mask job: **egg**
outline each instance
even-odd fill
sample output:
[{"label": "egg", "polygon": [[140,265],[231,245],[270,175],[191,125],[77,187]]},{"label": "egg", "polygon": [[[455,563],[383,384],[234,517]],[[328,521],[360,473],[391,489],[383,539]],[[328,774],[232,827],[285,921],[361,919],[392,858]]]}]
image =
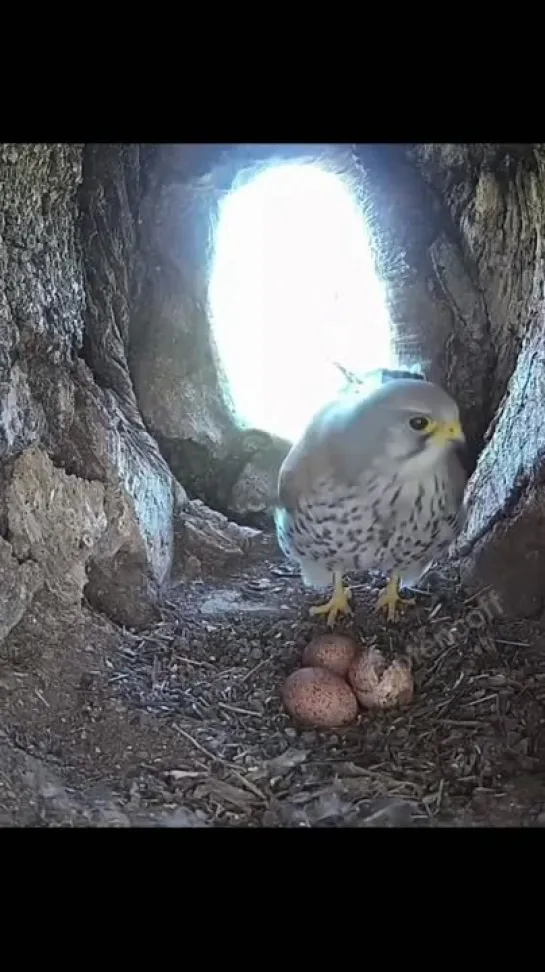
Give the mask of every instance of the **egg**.
[{"label": "egg", "polygon": [[297,721],[309,726],[331,728],[346,726],[355,721],[358,713],[357,699],[350,687],[339,675],[320,667],[304,667],[292,673],[285,681],[282,692],[282,701],[288,713]]},{"label": "egg", "polygon": [[348,680],[354,691],[359,702],[363,707],[373,709],[387,709],[408,704],[412,701],[414,690],[414,680],[409,667],[405,662],[396,659],[389,665],[380,651],[374,648],[364,650],[353,662],[348,673]]},{"label": "egg", "polygon": [[345,635],[330,633],[325,633],[312,639],[306,646],[303,652],[302,660],[303,666],[318,667],[323,668],[335,674],[345,678],[351,665],[358,654],[359,646],[355,640]]}]

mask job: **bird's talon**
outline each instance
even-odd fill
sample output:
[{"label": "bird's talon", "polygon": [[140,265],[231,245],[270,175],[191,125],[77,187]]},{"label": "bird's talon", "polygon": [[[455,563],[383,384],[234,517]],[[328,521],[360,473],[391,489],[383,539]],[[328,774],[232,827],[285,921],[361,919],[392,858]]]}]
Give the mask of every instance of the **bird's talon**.
[{"label": "bird's talon", "polygon": [[352,595],[350,588],[341,588],[336,590],[330,600],[324,604],[311,607],[309,612],[310,616],[327,615],[327,624],[332,627],[338,614],[350,615],[354,614],[348,602]]},{"label": "bird's talon", "polygon": [[379,595],[375,609],[377,611],[387,609],[387,621],[394,621],[396,617],[396,611],[403,606],[414,604],[415,598],[400,598],[397,579],[393,578],[389,583],[386,589]]},{"label": "bird's talon", "polygon": [[386,593],[379,596],[375,610],[378,611],[386,608],[388,621],[394,621],[396,616],[396,612],[398,609],[398,605],[409,603],[411,601],[406,601],[396,595],[394,597]]}]

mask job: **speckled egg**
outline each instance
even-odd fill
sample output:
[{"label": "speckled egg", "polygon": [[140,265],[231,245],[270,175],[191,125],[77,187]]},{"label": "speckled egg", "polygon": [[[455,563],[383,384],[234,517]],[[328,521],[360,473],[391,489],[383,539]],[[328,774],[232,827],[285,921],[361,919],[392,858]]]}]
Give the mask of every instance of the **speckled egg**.
[{"label": "speckled egg", "polygon": [[358,713],[357,699],[350,687],[339,675],[320,667],[304,667],[292,673],[285,681],[282,692],[282,701],[288,713],[297,721],[309,726],[331,728],[346,726],[355,721]]},{"label": "speckled egg", "polygon": [[414,680],[408,664],[401,660],[395,660],[388,664],[383,655],[378,649],[370,648],[364,650],[353,662],[348,673],[348,680],[353,689],[360,704],[364,707],[370,709],[387,709],[409,704],[412,700],[414,693]]},{"label": "speckled egg", "polygon": [[350,667],[357,655],[359,650],[358,643],[352,638],[343,634],[325,633],[312,639],[306,646],[303,652],[302,661],[304,666],[323,668],[341,677],[346,678]]}]

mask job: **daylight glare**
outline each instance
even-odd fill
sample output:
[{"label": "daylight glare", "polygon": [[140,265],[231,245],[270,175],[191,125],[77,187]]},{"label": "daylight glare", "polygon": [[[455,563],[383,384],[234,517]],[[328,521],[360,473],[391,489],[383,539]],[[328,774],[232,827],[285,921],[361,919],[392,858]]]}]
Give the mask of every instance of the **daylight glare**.
[{"label": "daylight glare", "polygon": [[376,275],[365,221],[350,190],[337,175],[312,164],[283,164],[264,170],[245,185],[226,196],[222,204],[216,234],[209,297],[215,340],[239,419],[242,425],[260,428],[294,441],[315,411],[344,387],[345,380],[336,362],[355,374],[395,364],[383,287]]}]

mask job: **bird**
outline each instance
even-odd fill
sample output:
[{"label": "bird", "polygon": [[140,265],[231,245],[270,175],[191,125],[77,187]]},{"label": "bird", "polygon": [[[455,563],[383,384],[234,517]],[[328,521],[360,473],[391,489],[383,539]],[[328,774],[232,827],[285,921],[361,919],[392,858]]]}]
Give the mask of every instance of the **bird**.
[{"label": "bird", "polygon": [[413,587],[434,563],[442,559],[461,530],[465,519],[464,496],[468,476],[458,454],[466,442],[457,404],[444,389],[420,376],[389,372],[381,385],[370,393],[347,392],[320,408],[290,449],[280,467],[273,515],[278,546],[286,558],[297,565],[306,588],[334,588],[328,602],[310,607],[310,615],[324,615],[331,628],[339,614],[352,614],[350,588],[342,585],[345,573],[375,571],[389,577],[385,590],[380,593],[375,610],[386,609],[388,621],[395,621],[400,605],[411,601],[400,597],[401,589]]}]

